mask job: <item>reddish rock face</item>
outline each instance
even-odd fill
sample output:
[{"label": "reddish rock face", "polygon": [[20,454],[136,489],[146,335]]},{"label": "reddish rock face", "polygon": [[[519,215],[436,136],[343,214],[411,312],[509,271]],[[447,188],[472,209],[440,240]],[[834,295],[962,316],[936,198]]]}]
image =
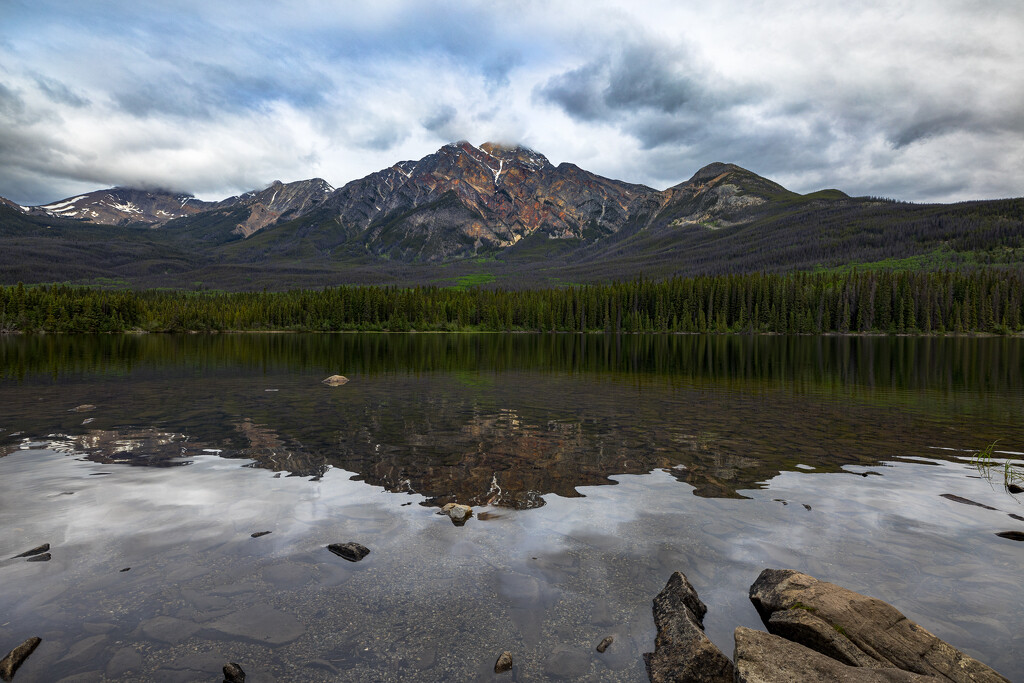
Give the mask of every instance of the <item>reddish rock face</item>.
[{"label": "reddish rock face", "polygon": [[594,238],[619,231],[631,215],[638,200],[660,194],[648,187],[608,179],[586,172],[571,164],[552,165],[545,156],[524,147],[486,143],[478,148],[465,141],[447,145],[418,161],[405,161],[342,187],[328,202],[341,224],[350,230],[365,231],[372,250],[406,259],[436,260],[508,247],[537,232],[548,238]]}]

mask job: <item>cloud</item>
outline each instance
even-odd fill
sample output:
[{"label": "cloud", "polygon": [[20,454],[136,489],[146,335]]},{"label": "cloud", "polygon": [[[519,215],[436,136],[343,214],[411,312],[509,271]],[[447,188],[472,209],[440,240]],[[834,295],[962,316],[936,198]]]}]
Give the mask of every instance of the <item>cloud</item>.
[{"label": "cloud", "polygon": [[604,0],[551,3],[471,0],[424,5],[407,0],[388,0],[342,10],[327,0],[287,6],[265,1],[211,3],[198,0],[113,0],[84,4],[40,1],[7,4],[0,30],[0,193],[22,203],[40,203],[99,186],[140,184],[174,187],[213,199],[281,180],[322,176],[337,186],[402,159],[417,159],[452,139],[519,141],[548,155],[612,177],[663,187],[679,182],[710,161],[733,161],[803,192],[828,187],[928,201],[1019,195],[1024,162],[1024,18],[1011,1],[860,0],[819,10],[799,0],[760,4],[730,0],[699,4],[654,0],[641,6]]}]

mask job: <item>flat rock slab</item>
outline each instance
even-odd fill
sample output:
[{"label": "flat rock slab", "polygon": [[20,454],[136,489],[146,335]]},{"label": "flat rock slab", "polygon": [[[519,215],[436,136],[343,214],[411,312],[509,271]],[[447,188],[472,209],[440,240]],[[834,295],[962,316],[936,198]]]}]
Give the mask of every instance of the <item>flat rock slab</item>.
[{"label": "flat rock slab", "polygon": [[736,681],[740,683],[787,683],[791,681],[827,681],[857,683],[870,683],[930,681],[934,683],[936,678],[890,668],[879,669],[850,666],[801,645],[771,634],[738,626],[735,632],[735,643]]},{"label": "flat rock slab", "polygon": [[28,639],[20,645],[16,647],[3,658],[0,662],[0,678],[4,681],[11,681],[15,673],[22,664],[32,653],[41,642],[41,638],[37,637],[33,637]]},{"label": "flat rock slab", "polygon": [[1006,683],[1007,679],[986,665],[951,646],[907,618],[895,608],[882,600],[872,598],[793,570],[765,569],[751,587],[749,597],[768,628],[774,614],[795,608],[806,610],[838,631],[864,654],[882,664],[909,672],[961,683],[978,683],[984,681]]},{"label": "flat rock slab", "polygon": [[878,668],[884,665],[863,652],[838,630],[806,609],[795,608],[789,610],[774,612],[766,625],[770,633],[810,648],[850,666]]},{"label": "flat rock slab", "polygon": [[354,542],[347,542],[338,544],[331,544],[326,547],[332,553],[352,562],[357,562],[361,560],[369,554],[370,550],[361,544]]},{"label": "flat rock slab", "polygon": [[275,609],[267,605],[257,605],[225,616],[210,624],[208,628],[222,635],[247,639],[263,644],[280,645],[296,640],[305,633],[305,626],[293,615]]}]

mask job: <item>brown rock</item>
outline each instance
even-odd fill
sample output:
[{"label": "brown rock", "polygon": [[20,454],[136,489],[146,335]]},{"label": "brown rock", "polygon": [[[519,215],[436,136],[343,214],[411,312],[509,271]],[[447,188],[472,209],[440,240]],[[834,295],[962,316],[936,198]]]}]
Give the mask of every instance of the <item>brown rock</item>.
[{"label": "brown rock", "polygon": [[699,598],[695,590],[682,573],[674,572],[661,592],[653,601],[654,620],[657,630],[654,653],[644,653],[649,679],[654,683],[676,681],[730,683],[734,678],[734,665],[710,640],[704,632],[703,621],[707,608]]},{"label": "brown rock", "polygon": [[244,683],[246,675],[242,668],[236,663],[227,663],[223,668],[224,683]]},{"label": "brown rock", "polygon": [[45,543],[22,553],[14,556],[14,558],[18,558],[29,557],[47,552],[50,548],[50,543]]},{"label": "brown rock", "polygon": [[612,636],[608,636],[603,639],[596,647],[597,652],[604,653],[613,642],[614,638]]},{"label": "brown rock", "polygon": [[453,503],[448,503],[442,507],[442,509],[436,513],[449,516],[453,523],[458,526],[464,525],[469,518],[473,516],[473,512],[471,506]]},{"label": "brown rock", "polygon": [[736,673],[735,680],[739,683],[788,683],[792,681],[830,681],[840,683],[876,683],[891,682],[936,681],[933,677],[903,671],[893,668],[873,669],[850,666],[801,645],[771,634],[738,626],[735,632],[735,651]]},{"label": "brown rock", "polygon": [[839,630],[818,617],[809,609],[795,608],[773,613],[766,625],[770,633],[802,645],[851,666],[878,668],[884,665],[862,652]]},{"label": "brown rock", "polygon": [[322,384],[329,386],[340,386],[345,384],[349,382],[348,378],[340,375],[333,375],[322,380]]},{"label": "brown rock", "polygon": [[812,611],[814,616],[841,631],[861,652],[883,664],[910,672],[964,683],[984,681],[1007,682],[1005,678],[981,662],[952,647],[906,617],[891,605],[793,570],[765,569],[750,588],[750,598],[765,624],[770,624],[773,613],[789,610],[795,606]]},{"label": "brown rock", "polygon": [[41,638],[37,637],[30,638],[7,654],[0,662],[0,678],[4,681],[11,681],[17,670],[32,653],[41,642]]},{"label": "brown rock", "polygon": [[512,655],[510,651],[504,651],[495,662],[494,669],[494,673],[502,673],[512,669],[513,665]]},{"label": "brown rock", "polygon": [[358,562],[369,554],[370,550],[361,544],[354,542],[346,542],[348,543],[332,544],[328,545],[327,549],[333,553],[351,562]]}]

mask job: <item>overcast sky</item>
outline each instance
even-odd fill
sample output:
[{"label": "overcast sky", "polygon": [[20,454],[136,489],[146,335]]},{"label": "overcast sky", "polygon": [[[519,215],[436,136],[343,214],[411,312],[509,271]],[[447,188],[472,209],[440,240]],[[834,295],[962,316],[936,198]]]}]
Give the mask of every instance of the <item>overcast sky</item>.
[{"label": "overcast sky", "polygon": [[554,163],[570,161],[596,173],[661,189],[682,181],[708,162],[731,161],[803,193],[827,187],[923,202],[1024,195],[1024,2],[1020,0],[889,0],[825,3],[812,0],[616,2],[439,2],[402,1],[277,3],[198,0],[0,0],[0,194],[27,206],[113,185],[167,188],[215,199],[280,181],[322,177],[337,186],[404,159],[418,159],[452,140],[519,142],[545,154]]}]

